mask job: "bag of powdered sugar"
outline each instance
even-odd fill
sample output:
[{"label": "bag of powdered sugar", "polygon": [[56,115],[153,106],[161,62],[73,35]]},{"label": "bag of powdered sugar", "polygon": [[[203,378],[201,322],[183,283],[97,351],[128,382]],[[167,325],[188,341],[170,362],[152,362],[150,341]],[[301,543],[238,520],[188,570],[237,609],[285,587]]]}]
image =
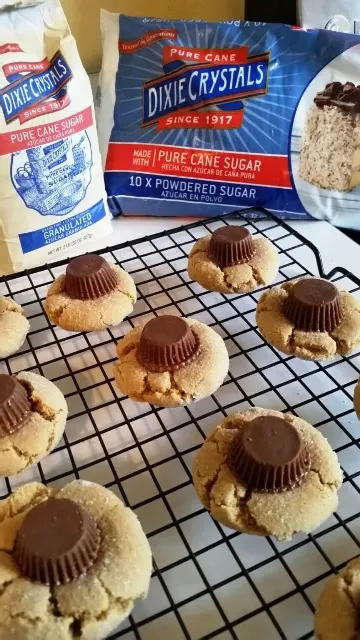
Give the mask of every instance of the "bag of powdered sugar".
[{"label": "bag of powdered sugar", "polygon": [[110,233],[110,217],[107,207],[90,82],[80,60],[75,41],[71,34],[59,0],[40,2],[25,0],[0,2],[0,273],[5,274],[42,264],[74,249],[82,250],[87,241]]},{"label": "bag of powdered sugar", "polygon": [[103,11],[101,19],[104,55],[98,94],[98,121],[100,145],[105,169],[105,181],[112,213],[157,215],[212,216],[246,207],[263,206],[286,218],[305,219],[311,217],[327,220],[339,226],[360,228],[360,36],[323,30],[299,30],[286,25],[234,21],[230,22],[172,21],[124,16]]}]

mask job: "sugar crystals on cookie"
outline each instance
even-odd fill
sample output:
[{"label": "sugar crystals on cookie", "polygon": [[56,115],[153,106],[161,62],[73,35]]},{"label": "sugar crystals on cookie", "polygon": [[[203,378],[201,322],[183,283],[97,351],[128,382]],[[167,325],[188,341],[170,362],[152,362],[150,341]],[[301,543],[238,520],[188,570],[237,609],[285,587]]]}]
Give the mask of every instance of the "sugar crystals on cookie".
[{"label": "sugar crystals on cookie", "polygon": [[22,346],[30,329],[30,325],[21,306],[11,299],[7,297],[0,296],[0,357],[5,358],[10,356],[18,351]]},{"label": "sugar crystals on cookie", "polygon": [[115,366],[115,378],[117,385],[121,391],[135,401],[145,402],[164,407],[178,407],[208,397],[220,387],[227,374],[229,366],[229,356],[223,339],[212,329],[197,321],[169,315],[163,315],[150,321],[142,327],[138,327],[129,332],[118,344],[117,349],[119,359]]},{"label": "sugar crystals on cookie", "polygon": [[29,372],[22,372],[14,376],[0,375],[0,477],[11,476],[19,473],[38,462],[49,454],[57,445],[63,435],[66,423],[68,411],[66,400],[61,391],[51,382],[42,376]]},{"label": "sugar crystals on cookie", "polygon": [[336,354],[347,355],[354,351],[360,344],[360,302],[356,297],[344,290],[340,289],[332,283],[324,279],[312,277],[308,277],[295,281],[287,282],[263,293],[258,302],[256,317],[259,329],[267,341],[283,353],[307,360],[323,360],[331,358]]},{"label": "sugar crystals on cookie", "polygon": [[359,557],[352,560],[335,575],[331,576],[326,582],[317,601],[315,617],[315,640],[358,640],[360,637],[360,584],[359,578],[360,574],[360,559]]},{"label": "sugar crystals on cookie", "polygon": [[189,256],[188,271],[190,277],[208,290],[224,293],[244,293],[253,291],[259,286],[271,283],[277,275],[279,263],[277,250],[267,238],[253,237],[245,226],[233,225],[227,225],[219,228],[211,235],[202,238],[196,242]]},{"label": "sugar crystals on cookie", "polygon": [[136,600],[147,596],[152,570],[152,560],[150,547],[137,516],[112,492],[92,482],[77,480],[58,489],[37,483],[21,486],[2,503],[2,517],[0,525],[0,576],[6,588],[0,590],[0,638],[5,640],[11,637],[27,640],[79,637],[84,638],[106,638],[130,615]]},{"label": "sugar crystals on cookie", "polygon": [[130,275],[118,266],[109,263],[101,256],[94,254],[88,254],[69,261],[65,274],[56,279],[49,289],[45,304],[45,310],[51,321],[62,328],[69,331],[91,331],[102,330],[120,323],[124,318],[132,312],[136,299],[136,290],[134,282]]},{"label": "sugar crystals on cookie", "polygon": [[194,462],[193,473],[194,486],[199,498],[212,517],[224,525],[241,532],[260,535],[272,535],[281,540],[289,540],[298,532],[311,532],[319,526],[336,510],[338,503],[338,490],[342,483],[342,474],[336,455],[325,438],[310,424],[293,415],[255,407],[243,413],[235,413],[218,424],[201,447]]}]

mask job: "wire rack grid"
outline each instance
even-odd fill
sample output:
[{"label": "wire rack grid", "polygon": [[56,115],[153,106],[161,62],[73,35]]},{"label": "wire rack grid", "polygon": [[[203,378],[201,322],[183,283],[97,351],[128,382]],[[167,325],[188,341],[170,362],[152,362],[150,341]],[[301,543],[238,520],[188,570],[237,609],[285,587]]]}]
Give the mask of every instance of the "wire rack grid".
[{"label": "wire rack grid", "polygon": [[[360,552],[360,499],[359,426],[353,410],[353,389],[360,372],[360,350],[346,359],[339,356],[329,363],[306,362],[282,355],[264,341],[256,327],[255,310],[262,288],[251,294],[226,296],[205,291],[189,279],[186,269],[188,254],[197,239],[226,224],[246,225],[250,232],[269,238],[279,249],[280,269],[276,284],[306,274],[317,274],[335,281],[356,295],[360,288],[360,280],[339,267],[326,275],[317,248],[281,221],[262,209],[255,212],[262,219],[253,219],[253,210],[190,225],[101,251],[105,258],[129,271],[137,284],[139,298],[132,315],[117,328],[90,334],[70,334],[50,324],[42,305],[49,285],[64,269],[66,261],[1,279],[0,294],[10,296],[23,306],[32,326],[23,350],[1,363],[1,372],[16,373],[25,369],[42,374],[57,384],[67,398],[70,413],[65,436],[55,451],[38,465],[15,477],[0,480],[0,498],[5,498],[16,486],[32,480],[59,487],[76,478],[98,482],[116,492],[138,515],[152,547],[154,567],[148,599],[137,604],[131,617],[111,636],[112,640],[198,639],[305,640],[313,637],[313,613],[318,594],[327,579]],[[224,416],[253,405],[292,412],[316,425],[337,453],[345,476],[338,510],[314,535],[298,535],[288,544],[268,538],[238,534],[213,521],[196,498],[191,479],[192,461],[204,438]],[[180,409],[162,409],[129,400],[121,395],[114,384],[115,343],[131,328],[163,313],[190,316],[213,327],[224,339],[230,355],[230,371],[222,387],[210,398]]]}]

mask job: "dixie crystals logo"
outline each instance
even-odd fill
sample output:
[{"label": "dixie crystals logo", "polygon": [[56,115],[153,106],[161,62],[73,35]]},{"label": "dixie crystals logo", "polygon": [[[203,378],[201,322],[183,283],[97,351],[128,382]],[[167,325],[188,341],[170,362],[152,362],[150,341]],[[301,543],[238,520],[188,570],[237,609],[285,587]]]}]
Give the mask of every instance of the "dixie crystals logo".
[{"label": "dixie crystals logo", "polygon": [[40,116],[62,110],[71,103],[67,90],[67,85],[73,77],[70,67],[59,51],[49,62],[47,58],[38,62],[22,62],[6,64],[1,67],[8,83],[0,92],[0,104],[7,124],[18,118],[21,124]]},{"label": "dixie crystals logo", "polygon": [[232,106],[241,111],[243,110],[242,98],[267,94],[267,87],[270,53],[266,52],[260,55],[249,55],[248,47],[241,47],[234,49],[199,49],[174,46],[164,46],[163,51],[163,66],[165,74],[145,83],[143,91],[143,126],[158,124],[159,128],[166,127],[166,119],[169,124],[175,120],[168,117],[173,113],[186,114],[212,106],[220,106],[227,114],[227,109]]}]

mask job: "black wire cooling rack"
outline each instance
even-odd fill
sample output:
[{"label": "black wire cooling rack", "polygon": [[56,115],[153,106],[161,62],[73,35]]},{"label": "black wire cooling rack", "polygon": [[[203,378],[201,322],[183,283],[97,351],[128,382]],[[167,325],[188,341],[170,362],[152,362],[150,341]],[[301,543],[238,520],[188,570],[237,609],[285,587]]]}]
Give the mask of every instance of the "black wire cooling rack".
[{"label": "black wire cooling rack", "polygon": [[[1,279],[0,293],[12,297],[23,306],[32,326],[23,350],[2,363],[2,372],[15,373],[26,368],[52,379],[66,395],[70,413],[66,433],[59,447],[40,464],[19,476],[0,481],[0,498],[5,498],[17,485],[36,480],[52,485],[62,485],[76,478],[95,481],[112,489],[138,514],[152,547],[155,563],[148,600],[137,604],[132,615],[112,637],[128,640],[238,638],[245,640],[306,639],[313,637],[313,612],[317,597],[327,578],[360,552],[360,488],[359,426],[353,410],[353,389],[360,372],[360,352],[324,364],[307,362],[283,355],[264,342],[256,327],[255,310],[262,288],[252,294],[227,296],[208,292],[189,280],[186,269],[188,253],[196,240],[223,224],[245,224],[253,234],[266,236],[278,247],[281,267],[276,283],[314,272],[333,280],[356,294],[360,288],[360,280],[340,267],[325,275],[319,252],[312,243],[262,208],[200,222],[97,252],[132,273],[140,295],[133,314],[117,328],[91,334],[70,334],[50,325],[42,306],[50,282],[64,271],[65,261]],[[191,462],[203,439],[224,416],[253,405],[289,411],[312,422],[328,439],[340,460],[344,474],[339,509],[314,535],[299,535],[291,543],[279,543],[273,539],[235,533],[213,521],[198,502],[191,481]],[[225,340],[230,356],[230,372],[222,387],[211,398],[187,407],[170,410],[132,402],[119,394],[114,384],[115,342],[131,328],[163,312],[191,316],[213,327]],[[254,213],[263,217],[254,220]]]}]

